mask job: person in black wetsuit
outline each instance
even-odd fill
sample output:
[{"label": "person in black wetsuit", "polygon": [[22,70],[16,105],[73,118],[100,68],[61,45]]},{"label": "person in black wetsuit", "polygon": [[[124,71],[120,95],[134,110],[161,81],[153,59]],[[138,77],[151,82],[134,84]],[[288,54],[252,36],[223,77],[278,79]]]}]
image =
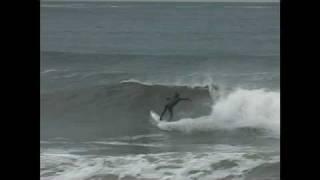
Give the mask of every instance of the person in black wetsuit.
[{"label": "person in black wetsuit", "polygon": [[184,100],[189,101],[191,101],[191,99],[187,98],[180,98],[180,97],[179,93],[176,92],[173,98],[168,98],[166,99],[170,101],[165,105],[163,112],[161,113],[160,120],[162,120],[162,118],[166,112],[167,111],[169,111],[170,115],[170,120],[172,119],[173,115],[173,108],[176,104],[177,106],[177,103]]}]

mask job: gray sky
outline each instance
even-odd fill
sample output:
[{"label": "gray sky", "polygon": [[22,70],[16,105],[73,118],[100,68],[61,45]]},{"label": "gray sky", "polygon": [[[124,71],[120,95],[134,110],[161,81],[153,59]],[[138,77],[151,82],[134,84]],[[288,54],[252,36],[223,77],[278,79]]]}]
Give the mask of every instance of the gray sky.
[{"label": "gray sky", "polygon": [[111,1],[115,2],[118,1],[137,1],[154,2],[280,2],[280,0],[41,0],[42,2],[51,1],[59,1],[64,2],[62,1],[71,2],[90,2]]}]

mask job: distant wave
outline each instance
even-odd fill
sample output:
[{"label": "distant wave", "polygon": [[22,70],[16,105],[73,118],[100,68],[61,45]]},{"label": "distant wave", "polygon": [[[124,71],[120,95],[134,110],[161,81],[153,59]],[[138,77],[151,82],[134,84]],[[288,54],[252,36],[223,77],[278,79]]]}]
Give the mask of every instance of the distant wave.
[{"label": "distant wave", "polygon": [[[42,3],[40,6],[40,7],[45,8],[129,8],[133,6],[125,5],[105,4],[95,4],[88,2],[81,3],[77,3],[74,1],[75,3],[68,2],[70,3],[61,2],[53,4],[46,3]],[[81,2],[80,0],[79,2]]]},{"label": "distant wave", "polygon": [[64,3],[61,3],[57,4],[41,4],[40,7],[47,8],[85,8],[87,7],[86,4],[76,3],[68,4],[70,3],[66,4]]},{"label": "distant wave", "polygon": [[57,71],[56,69],[48,69],[43,71],[40,73],[44,74]]},{"label": "distant wave", "polygon": [[245,8],[260,9],[269,8],[273,8],[273,6],[223,6],[226,8]]}]

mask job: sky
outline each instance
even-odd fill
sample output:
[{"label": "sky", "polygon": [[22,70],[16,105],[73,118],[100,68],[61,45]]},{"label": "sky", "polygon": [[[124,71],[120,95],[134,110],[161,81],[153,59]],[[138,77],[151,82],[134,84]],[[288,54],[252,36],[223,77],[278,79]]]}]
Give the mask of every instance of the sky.
[{"label": "sky", "polygon": [[75,2],[79,1],[86,2],[91,2],[108,1],[114,1],[112,2],[121,1],[137,1],[154,2],[280,2],[280,0],[41,0],[42,2],[51,1],[59,1],[63,2],[64,1],[68,2],[72,1]]}]

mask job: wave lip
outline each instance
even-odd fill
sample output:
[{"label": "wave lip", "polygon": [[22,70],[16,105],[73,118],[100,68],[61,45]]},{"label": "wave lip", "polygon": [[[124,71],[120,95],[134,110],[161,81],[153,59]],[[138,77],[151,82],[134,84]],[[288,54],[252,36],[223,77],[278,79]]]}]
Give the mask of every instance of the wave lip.
[{"label": "wave lip", "polygon": [[122,84],[131,83],[135,83],[143,85],[150,86],[155,85],[153,83],[149,82],[144,82],[134,79],[126,79],[128,80],[123,80],[119,82]]}]

